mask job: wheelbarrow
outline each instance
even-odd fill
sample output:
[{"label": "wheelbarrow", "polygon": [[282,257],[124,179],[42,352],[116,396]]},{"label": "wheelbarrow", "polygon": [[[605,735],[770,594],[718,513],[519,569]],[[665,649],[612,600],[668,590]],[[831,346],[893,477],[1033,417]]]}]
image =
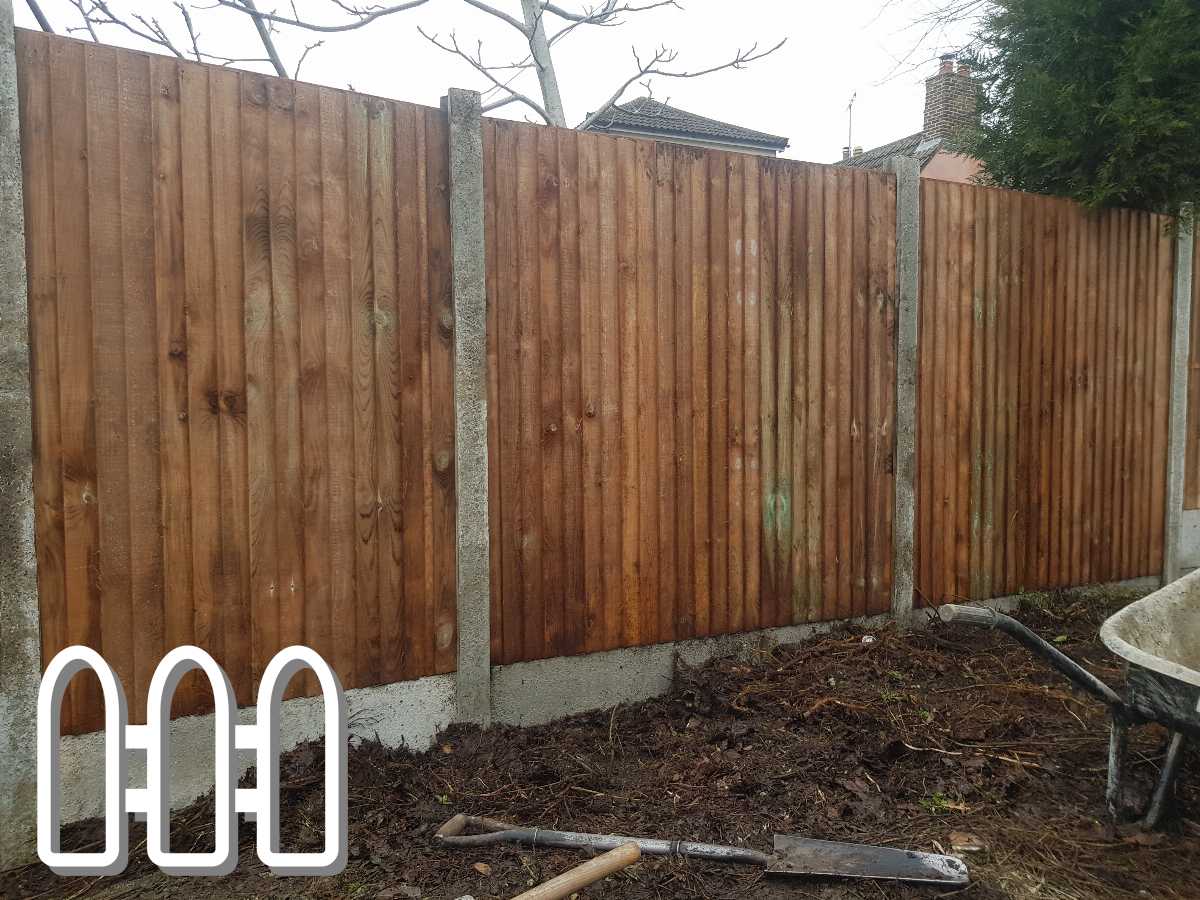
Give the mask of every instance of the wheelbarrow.
[{"label": "wheelbarrow", "polygon": [[1099,635],[1106,646],[1128,664],[1124,697],[1018,621],[989,608],[951,604],[937,608],[942,620],[1000,629],[1043,659],[1080,688],[1108,706],[1111,720],[1106,804],[1112,820],[1116,823],[1129,726],[1157,722],[1172,732],[1160,777],[1142,824],[1147,830],[1157,826],[1167,805],[1188,738],[1200,739],[1200,569],[1121,609],[1104,622]]}]

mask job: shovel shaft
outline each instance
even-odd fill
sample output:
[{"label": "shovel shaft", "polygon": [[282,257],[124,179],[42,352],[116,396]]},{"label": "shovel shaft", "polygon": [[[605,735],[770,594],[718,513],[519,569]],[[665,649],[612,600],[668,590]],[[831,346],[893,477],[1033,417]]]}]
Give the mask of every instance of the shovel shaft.
[{"label": "shovel shaft", "polygon": [[[675,856],[719,862],[767,866],[770,861],[769,855],[750,849],[724,845],[650,838],[559,831],[533,828],[515,828],[493,820],[464,816],[457,816],[437,831],[437,837],[445,845],[459,847],[478,847],[504,843],[514,843],[537,847],[551,847],[563,849],[588,849],[598,852],[606,852],[626,844],[635,844],[644,856]],[[469,835],[461,834],[468,827],[482,828],[486,833]]]}]

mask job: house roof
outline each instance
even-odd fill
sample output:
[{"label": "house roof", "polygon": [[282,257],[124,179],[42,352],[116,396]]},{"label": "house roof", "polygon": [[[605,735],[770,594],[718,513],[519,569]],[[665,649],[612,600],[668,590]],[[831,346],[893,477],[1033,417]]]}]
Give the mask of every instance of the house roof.
[{"label": "house roof", "polygon": [[856,156],[835,161],[834,165],[848,166],[862,168],[882,168],[892,156],[916,157],[923,169],[942,146],[943,141],[938,138],[926,139],[923,131],[914,134],[864,152]]},{"label": "house roof", "polygon": [[592,131],[645,132],[680,138],[701,138],[706,140],[748,144],[779,150],[785,149],[789,142],[788,138],[758,131],[694,114],[649,98],[639,98],[612,107],[587,129]]}]

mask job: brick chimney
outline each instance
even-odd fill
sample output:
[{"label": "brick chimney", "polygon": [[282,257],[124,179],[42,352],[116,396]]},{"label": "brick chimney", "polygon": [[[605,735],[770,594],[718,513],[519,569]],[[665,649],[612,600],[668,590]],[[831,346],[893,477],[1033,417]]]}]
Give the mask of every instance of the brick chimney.
[{"label": "brick chimney", "polygon": [[954,53],[941,56],[938,72],[926,80],[926,95],[923,130],[925,139],[940,138],[954,138],[964,130],[978,125],[977,88],[968,65],[956,62]]}]

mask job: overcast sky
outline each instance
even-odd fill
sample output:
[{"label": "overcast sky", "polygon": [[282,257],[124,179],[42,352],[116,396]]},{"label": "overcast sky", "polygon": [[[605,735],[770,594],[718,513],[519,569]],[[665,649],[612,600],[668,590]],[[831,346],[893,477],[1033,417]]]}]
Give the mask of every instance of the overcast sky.
[{"label": "overcast sky", "polygon": [[[684,9],[665,8],[629,16],[623,27],[578,29],[555,47],[555,60],[568,119],[574,124],[604,100],[632,71],[631,47],[650,55],[660,42],[679,50],[675,68],[703,69],[758,41],[761,48],[787,37],[784,48],[741,71],[725,71],[696,80],[655,79],[653,96],[699,114],[790,137],[789,157],[824,162],[838,158],[847,136],[847,102],[855,93],[853,142],[868,149],[920,130],[925,78],[935,67],[929,60],[943,46],[962,38],[962,34],[943,34],[920,49],[918,70],[896,63],[910,54],[924,30],[912,23],[934,0],[839,0],[833,3],[802,0],[681,0]],[[283,28],[276,38],[285,63],[292,67],[307,44],[323,37],[326,44],[310,53],[301,71],[301,79],[434,106],[449,86],[484,89],[488,84],[464,62],[433,47],[417,33],[417,25],[444,36],[453,30],[464,47],[482,40],[485,60],[510,63],[522,55],[521,38],[514,30],[458,0],[430,0],[425,6],[378,20],[364,29],[336,35],[320,35]],[[229,56],[262,55],[251,23],[234,10],[198,10],[195,15],[203,49]],[[189,45],[172,0],[108,0],[113,10],[157,17],[176,34],[180,47]],[[70,0],[41,0],[42,7],[59,33],[80,23]],[[329,0],[294,0],[303,18],[329,23],[346,21]],[[99,32],[104,42],[153,49],[115,27]],[[13,0],[19,26],[37,27],[23,0]],[[291,0],[257,0],[259,9],[291,12]],[[520,18],[520,0],[492,0],[493,4]],[[515,104],[495,114],[523,118],[528,114]],[[581,9],[579,0],[558,0],[566,8]],[[625,99],[646,93],[634,84]],[[394,0],[358,0],[363,5]],[[536,91],[532,74],[525,88]],[[272,71],[258,63],[244,67]]]}]

